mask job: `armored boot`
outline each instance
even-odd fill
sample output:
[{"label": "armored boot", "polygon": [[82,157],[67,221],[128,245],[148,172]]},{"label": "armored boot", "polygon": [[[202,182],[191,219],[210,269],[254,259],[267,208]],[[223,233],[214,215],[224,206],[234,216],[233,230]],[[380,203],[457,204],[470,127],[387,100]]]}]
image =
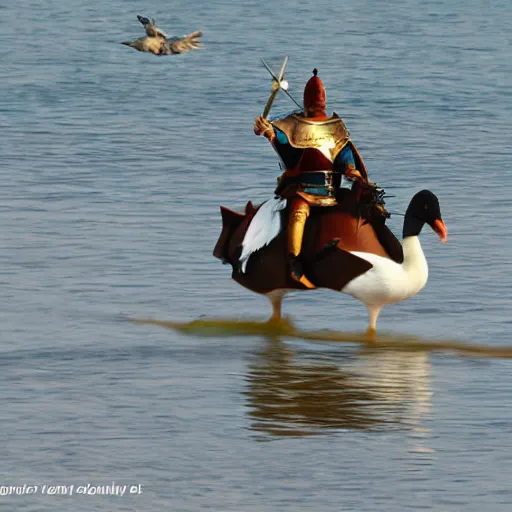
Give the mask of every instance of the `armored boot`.
[{"label": "armored boot", "polygon": [[290,269],[291,277],[296,281],[302,284],[309,289],[315,289],[316,287],[304,274],[301,264],[297,257],[292,254],[288,254]]},{"label": "armored boot", "polygon": [[301,263],[298,258],[301,251],[305,224],[309,213],[309,204],[305,201],[301,199],[295,199],[292,204],[288,227],[288,238],[287,242],[289,252],[288,256],[291,276],[294,280],[303,284],[306,288],[313,289],[317,287],[304,275]]}]

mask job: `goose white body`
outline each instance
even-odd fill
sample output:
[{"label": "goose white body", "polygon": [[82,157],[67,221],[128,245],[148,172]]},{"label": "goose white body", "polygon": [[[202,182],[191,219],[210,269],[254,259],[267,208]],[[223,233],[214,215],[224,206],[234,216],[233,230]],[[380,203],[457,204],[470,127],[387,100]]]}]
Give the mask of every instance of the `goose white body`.
[{"label": "goose white body", "polygon": [[374,266],[363,274],[350,281],[341,291],[351,295],[369,306],[382,306],[389,303],[401,301],[411,297],[418,293],[425,285],[428,279],[428,266],[418,236],[410,236],[403,240],[404,261],[401,265],[387,258],[370,253],[355,251],[351,254],[370,262]]}]

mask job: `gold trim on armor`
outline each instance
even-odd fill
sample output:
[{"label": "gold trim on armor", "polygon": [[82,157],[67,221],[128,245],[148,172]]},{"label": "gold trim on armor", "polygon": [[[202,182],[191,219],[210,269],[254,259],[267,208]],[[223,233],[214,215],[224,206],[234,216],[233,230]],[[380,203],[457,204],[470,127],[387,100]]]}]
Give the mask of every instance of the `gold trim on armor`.
[{"label": "gold trim on armor", "polygon": [[324,121],[312,121],[295,113],[282,119],[273,121],[272,124],[285,133],[291,146],[298,148],[318,148],[327,146],[331,146],[335,156],[350,140],[350,134],[342,119],[335,114],[330,118]]},{"label": "gold trim on armor", "polygon": [[337,204],[336,198],[327,196],[318,196],[307,193],[299,190],[296,194],[308,202],[312,206],[333,206]]}]

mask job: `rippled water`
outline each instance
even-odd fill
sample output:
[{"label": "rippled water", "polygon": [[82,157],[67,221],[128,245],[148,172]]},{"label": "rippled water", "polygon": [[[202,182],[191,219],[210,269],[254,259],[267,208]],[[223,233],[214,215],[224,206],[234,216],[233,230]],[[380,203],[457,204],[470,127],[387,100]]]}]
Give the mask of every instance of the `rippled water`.
[{"label": "rippled water", "polygon": [[[76,495],[0,496],[6,511],[78,510],[367,511],[384,510],[507,511],[512,505],[511,363],[510,356],[510,249],[512,66],[512,8],[509,2],[484,0],[300,2],[191,1],[172,6],[159,0],[145,6],[133,2],[21,1],[1,4],[0,160],[1,334],[0,485],[78,485],[142,484],[144,494],[119,497]],[[270,145],[252,134],[252,124],[267,100],[270,84],[259,57],[277,67],[284,55],[290,55],[287,77],[297,98],[315,66],[326,85],[329,108],[343,116],[374,180],[387,189],[389,210],[403,213],[413,193],[425,187],[437,192],[450,237],[444,247],[429,230],[421,235],[431,272],[427,287],[412,300],[385,308],[378,322],[388,341],[373,347],[358,341],[367,321],[364,307],[349,297],[326,291],[293,295],[285,301],[285,311],[301,332],[343,331],[337,343],[271,331],[258,324],[167,328],[198,319],[264,320],[271,312],[266,300],[238,286],[211,252],[220,230],[219,204],[240,209],[249,198],[257,203],[269,198],[279,170]],[[205,50],[161,59],[118,44],[141,33],[136,14],[155,16],[164,30],[179,35],[201,28]],[[273,113],[290,111],[294,104],[280,96]],[[400,234],[401,216],[393,216],[389,225]],[[159,325],[129,321],[148,318],[164,322]],[[479,347],[468,353],[453,342]],[[486,347],[506,347],[487,354]]]}]

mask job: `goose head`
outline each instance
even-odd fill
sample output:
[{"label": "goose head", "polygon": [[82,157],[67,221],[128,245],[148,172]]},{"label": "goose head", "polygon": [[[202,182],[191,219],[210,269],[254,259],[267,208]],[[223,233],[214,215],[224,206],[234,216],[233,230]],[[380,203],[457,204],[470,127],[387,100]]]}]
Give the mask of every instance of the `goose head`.
[{"label": "goose head", "polygon": [[156,27],[156,23],[155,18],[150,19],[139,15],[137,15],[139,22],[143,25],[147,35],[150,37],[158,37],[166,39],[167,35],[163,31]]},{"label": "goose head", "polygon": [[442,243],[446,243],[448,231],[442,219],[438,198],[435,194],[428,190],[422,190],[413,196],[406,211],[403,229],[403,238],[418,236],[425,224],[429,225],[438,235]]}]

